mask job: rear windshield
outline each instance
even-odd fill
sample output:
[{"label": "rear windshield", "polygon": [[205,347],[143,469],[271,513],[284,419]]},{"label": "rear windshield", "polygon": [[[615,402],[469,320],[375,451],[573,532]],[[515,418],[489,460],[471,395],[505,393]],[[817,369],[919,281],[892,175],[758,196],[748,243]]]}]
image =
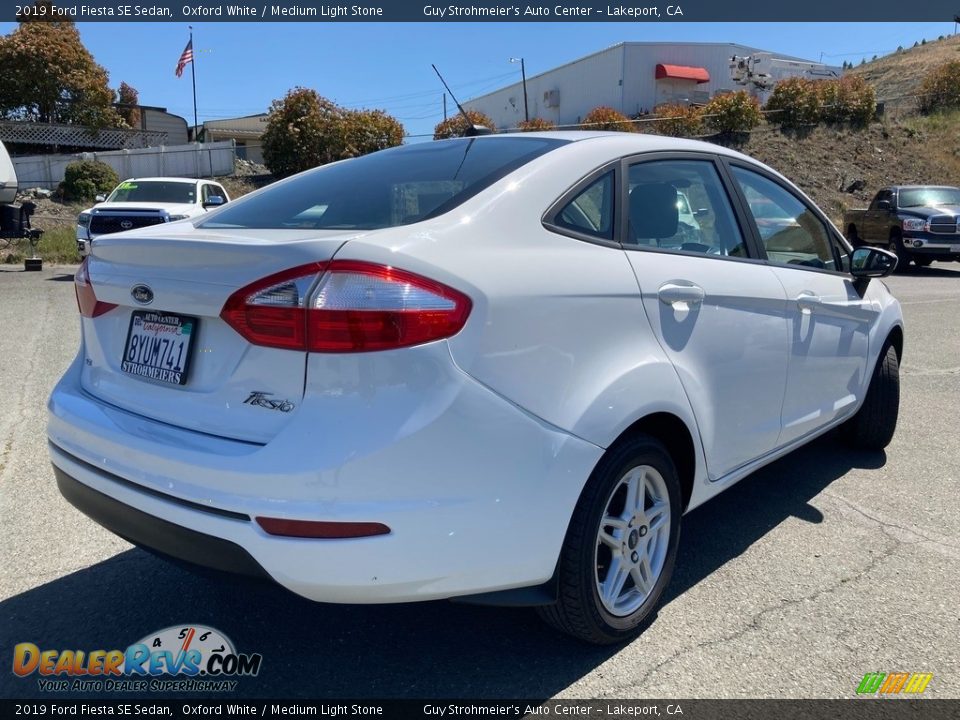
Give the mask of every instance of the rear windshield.
[{"label": "rear windshield", "polygon": [[486,137],[422,143],[395,148],[309,171],[248,198],[242,198],[197,225],[208,228],[297,229],[373,229],[410,224],[442,214],[456,207],[517,168],[568,141],[542,138],[505,138]]},{"label": "rear windshield", "polygon": [[196,198],[196,184],[192,183],[157,181],[138,181],[132,180],[121,183],[106,200],[110,202],[153,202],[176,203],[194,203]]}]

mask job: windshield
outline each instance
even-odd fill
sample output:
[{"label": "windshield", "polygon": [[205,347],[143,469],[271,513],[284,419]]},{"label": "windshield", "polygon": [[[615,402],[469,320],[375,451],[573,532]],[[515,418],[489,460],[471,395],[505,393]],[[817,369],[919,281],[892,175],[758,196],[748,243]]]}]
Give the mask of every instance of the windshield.
[{"label": "windshield", "polygon": [[175,203],[194,203],[196,199],[196,183],[158,181],[144,181],[130,180],[120,184],[107,199],[107,202],[152,202]]},{"label": "windshield", "polygon": [[542,138],[486,137],[421,143],[394,148],[312,170],[270,187],[258,194],[238,201],[200,223],[198,227],[215,228],[292,229],[374,229],[410,224],[439,215],[456,207],[520,166],[569,141]]},{"label": "windshield", "polygon": [[899,207],[919,207],[953,205],[951,206],[960,206],[960,188],[946,188],[901,189],[899,195]]}]

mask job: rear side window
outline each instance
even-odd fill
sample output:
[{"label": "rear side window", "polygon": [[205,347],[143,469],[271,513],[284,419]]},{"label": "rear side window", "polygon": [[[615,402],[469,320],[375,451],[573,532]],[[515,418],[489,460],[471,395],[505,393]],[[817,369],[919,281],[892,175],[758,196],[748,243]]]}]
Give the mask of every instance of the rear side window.
[{"label": "rear side window", "polygon": [[514,170],[568,141],[542,138],[504,138],[488,137],[422,143],[395,148],[318,168],[271,187],[256,195],[237,201],[197,226],[208,228],[303,229],[373,229],[410,224],[448,212]]},{"label": "rear side window", "polygon": [[614,173],[611,171],[592,183],[564,206],[554,217],[553,224],[577,232],[612,241],[613,233],[614,201]]}]

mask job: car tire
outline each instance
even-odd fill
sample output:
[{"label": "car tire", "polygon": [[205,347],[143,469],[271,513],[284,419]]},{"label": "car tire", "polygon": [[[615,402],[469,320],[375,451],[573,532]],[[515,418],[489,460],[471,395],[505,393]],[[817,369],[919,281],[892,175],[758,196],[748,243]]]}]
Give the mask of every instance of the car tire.
[{"label": "car tire", "polygon": [[870,450],[881,450],[888,446],[895,433],[898,416],[900,391],[899,374],[899,363],[896,351],[892,345],[888,345],[878,361],[869,385],[863,404],[856,414],[846,423],[847,439],[855,447]]},{"label": "car tire", "polygon": [[637,636],[653,619],[653,612],[670,580],[677,553],[682,509],[680,483],[674,463],[662,444],[647,435],[638,435],[620,442],[611,447],[595,468],[575,508],[558,563],[559,597],[555,604],[538,608],[541,618],[557,629],[590,644],[605,645],[619,643]]},{"label": "car tire", "polygon": [[909,265],[911,258],[904,248],[901,236],[897,233],[892,233],[888,245],[888,250],[896,254],[898,261],[895,272],[900,273],[906,270]]},{"label": "car tire", "polygon": [[921,257],[913,256],[913,262],[919,267],[925,267],[929,266],[932,262],[932,258],[926,257]]}]

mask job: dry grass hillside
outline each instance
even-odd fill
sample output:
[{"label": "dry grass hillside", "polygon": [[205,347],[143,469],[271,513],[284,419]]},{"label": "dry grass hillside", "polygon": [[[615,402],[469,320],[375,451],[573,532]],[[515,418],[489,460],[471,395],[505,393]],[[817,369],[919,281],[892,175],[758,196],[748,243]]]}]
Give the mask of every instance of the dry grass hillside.
[{"label": "dry grass hillside", "polygon": [[[865,206],[881,186],[892,184],[943,184],[960,186],[960,111],[941,115],[905,117],[874,124],[865,129],[839,129],[821,126],[801,135],[784,133],[768,126],[753,133],[747,143],[738,149],[762,161],[786,175],[811,196],[834,221],[839,223],[845,209]],[[857,189],[847,192],[856,183]]]},{"label": "dry grass hillside", "polygon": [[850,70],[849,74],[861,76],[876,89],[878,101],[887,101],[912,95],[919,86],[926,72],[939,65],[952,60],[960,60],[960,35],[952,35],[940,40],[927,40],[926,44],[905,49],[901,52],[888,55]]}]

